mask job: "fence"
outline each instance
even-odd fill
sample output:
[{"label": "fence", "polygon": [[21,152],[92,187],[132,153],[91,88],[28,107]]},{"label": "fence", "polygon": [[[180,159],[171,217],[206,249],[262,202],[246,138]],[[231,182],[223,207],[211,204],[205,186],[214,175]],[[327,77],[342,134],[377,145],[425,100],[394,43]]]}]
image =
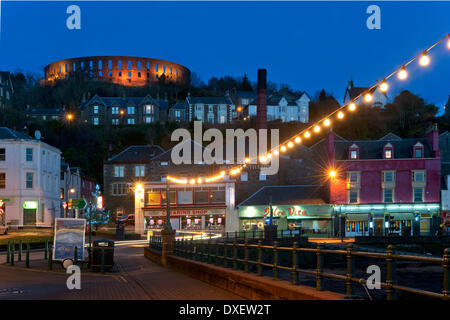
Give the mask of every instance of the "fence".
[{"label": "fence", "polygon": [[[380,287],[385,290],[387,300],[396,300],[396,291],[410,292],[414,294],[447,300],[450,300],[450,248],[445,249],[443,258],[403,255],[394,254],[390,244],[386,253],[377,253],[357,251],[353,250],[352,244],[349,244],[346,250],[338,250],[324,249],[320,243],[316,248],[300,248],[295,241],[291,247],[279,247],[276,240],[272,245],[263,245],[261,240],[257,240],[257,244],[249,244],[246,239],[243,243],[220,241],[197,241],[183,239],[175,241],[173,254],[185,258],[239,270],[250,273],[249,266],[256,266],[257,275],[263,275],[263,268],[271,268],[272,278],[279,281],[278,270],[285,270],[291,273],[291,284],[297,284],[299,274],[305,274],[315,277],[316,290],[324,290],[324,278],[340,280],[345,282],[345,291],[348,298],[354,297],[355,284],[367,285],[367,280],[357,278],[355,274],[355,257],[363,257],[384,259],[387,267],[386,282],[380,282]],[[443,266],[443,288],[442,293],[438,293],[399,285],[396,279],[396,260],[439,263]],[[342,275],[324,272],[324,255],[339,255],[345,257],[346,263],[346,274]],[[298,253],[310,253],[315,255],[315,271],[300,268],[297,257]],[[280,251],[290,253],[292,261],[291,266],[283,266],[279,264],[278,259]],[[161,238],[151,238],[150,247],[158,249],[162,247]],[[252,261],[248,256],[253,256],[257,259]],[[271,256],[271,262],[265,261]],[[262,258],[265,251],[265,259]],[[267,255],[269,251],[271,255]]]}]

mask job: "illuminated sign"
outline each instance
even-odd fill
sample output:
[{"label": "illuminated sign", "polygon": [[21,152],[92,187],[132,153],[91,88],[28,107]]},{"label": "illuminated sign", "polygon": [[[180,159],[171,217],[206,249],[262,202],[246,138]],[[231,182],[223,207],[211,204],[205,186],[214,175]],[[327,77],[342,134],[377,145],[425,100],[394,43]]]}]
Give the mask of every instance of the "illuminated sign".
[{"label": "illuminated sign", "polygon": [[26,209],[37,209],[38,207],[38,202],[36,201],[25,201],[23,204],[23,208]]},{"label": "illuminated sign", "polygon": [[103,209],[103,198],[102,196],[98,196],[97,199],[97,209]]},{"label": "illuminated sign", "polygon": [[[332,206],[325,204],[323,205],[273,205],[272,207],[273,213],[273,217],[276,218],[284,216],[290,219],[321,218],[331,218],[332,210]],[[239,218],[266,218],[270,217],[270,207],[266,206],[257,205],[255,206],[243,206],[239,208]]]}]

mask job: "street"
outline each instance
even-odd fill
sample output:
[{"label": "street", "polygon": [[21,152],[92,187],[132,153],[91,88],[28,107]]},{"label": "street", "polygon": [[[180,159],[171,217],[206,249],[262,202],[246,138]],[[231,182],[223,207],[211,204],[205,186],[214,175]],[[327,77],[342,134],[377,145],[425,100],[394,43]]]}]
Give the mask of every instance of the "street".
[{"label": "street", "polygon": [[[35,270],[23,268],[16,263],[15,268],[4,264],[4,256],[2,256],[0,288],[0,299],[45,299],[56,300],[81,299],[120,300],[124,299],[141,300],[203,300],[242,299],[228,292],[158,265],[143,257],[143,245],[128,245],[126,246],[117,246],[115,250],[115,272],[104,275],[81,271],[81,290],[69,290],[66,286],[67,275],[60,271]],[[38,252],[33,255],[42,259],[43,253]]]}]

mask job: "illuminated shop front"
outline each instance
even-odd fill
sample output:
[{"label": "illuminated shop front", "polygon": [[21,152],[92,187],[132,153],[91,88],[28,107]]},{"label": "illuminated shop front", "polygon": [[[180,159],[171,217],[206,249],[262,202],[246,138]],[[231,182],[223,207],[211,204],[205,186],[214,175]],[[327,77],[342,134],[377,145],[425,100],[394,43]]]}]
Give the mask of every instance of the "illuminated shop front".
[{"label": "illuminated shop front", "polygon": [[[329,236],[332,230],[332,206],[327,204],[318,204],[278,205],[272,204],[273,216],[273,223],[278,225],[280,230],[300,230],[303,235],[312,237]],[[264,230],[264,224],[269,223],[270,219],[270,207],[267,205],[262,205],[246,206],[239,206],[240,230],[250,231],[255,230]]]},{"label": "illuminated shop front", "polygon": [[336,235],[344,235],[348,237],[359,236],[375,236],[398,235],[406,236],[413,235],[433,235],[440,220],[439,215],[440,203],[424,203],[422,204],[385,204],[343,205],[335,205],[334,210],[334,215],[335,221],[334,226]]},{"label": "illuminated shop front", "polygon": [[[229,220],[234,211],[234,182],[227,181],[210,184],[188,185],[170,184],[169,194],[170,204],[170,222],[173,229],[183,231],[206,231],[225,232],[228,224],[232,224]],[[166,182],[143,183],[140,191],[136,191],[135,204],[136,202],[136,220],[135,227],[137,232],[143,233],[148,230],[159,230],[163,229],[166,222],[167,211],[166,206],[167,201],[166,192]]]}]

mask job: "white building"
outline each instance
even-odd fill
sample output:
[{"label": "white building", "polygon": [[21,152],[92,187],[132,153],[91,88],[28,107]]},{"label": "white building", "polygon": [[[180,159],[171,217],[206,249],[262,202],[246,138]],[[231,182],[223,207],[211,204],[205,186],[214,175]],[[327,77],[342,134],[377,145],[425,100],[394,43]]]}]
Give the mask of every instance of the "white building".
[{"label": "white building", "polygon": [[[81,174],[81,170],[77,167],[71,167],[63,161],[61,161],[60,186],[60,197],[64,204],[65,205],[69,203],[69,199],[81,199],[82,197],[81,187],[82,183]],[[70,209],[67,207],[63,208],[64,212],[61,212],[62,216],[69,217],[75,217],[75,209]]]},{"label": "white building", "polygon": [[55,217],[60,217],[60,150],[41,141],[30,137],[24,134],[5,127],[0,127],[0,198],[5,204],[5,213],[2,218],[2,222],[14,227],[37,227],[52,227]]},{"label": "white building", "polygon": [[[305,123],[309,122],[309,104],[311,100],[306,92],[302,92],[291,98],[283,94],[272,94],[267,97],[267,121],[281,120],[283,122],[288,122],[293,121]],[[251,117],[256,117],[257,111],[257,104],[255,99],[248,105],[248,115]]]},{"label": "white building", "polygon": [[[354,80],[350,80],[346,89],[344,97],[344,104],[348,103],[356,97],[364,92],[370,88],[366,87],[355,87],[353,81]],[[388,99],[387,95],[383,92],[378,87],[372,92],[373,100],[368,104],[372,107],[377,107],[384,108],[386,104]],[[367,103],[363,101],[364,96],[360,96],[359,98],[355,100],[356,104],[360,104],[362,102],[367,105]]]}]

